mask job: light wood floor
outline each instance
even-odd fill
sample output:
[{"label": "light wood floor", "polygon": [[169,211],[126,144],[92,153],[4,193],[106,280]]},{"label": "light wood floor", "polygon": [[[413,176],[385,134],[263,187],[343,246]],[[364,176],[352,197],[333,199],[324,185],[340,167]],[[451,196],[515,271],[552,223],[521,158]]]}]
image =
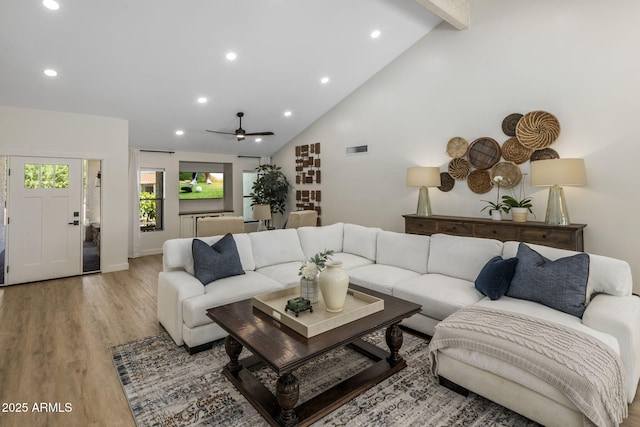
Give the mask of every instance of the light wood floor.
[{"label": "light wood floor", "polygon": [[[130,271],[92,275],[0,288],[0,406],[0,427],[45,426],[135,426],[110,357],[109,347],[157,334],[163,330],[155,318],[157,273],[162,269],[161,255],[154,255],[130,260]],[[41,402],[59,404],[63,410],[66,403],[71,404],[71,413],[33,413],[33,405]],[[640,392],[630,407],[630,415],[623,426],[640,426]],[[28,413],[5,413],[11,403],[27,403]]]}]

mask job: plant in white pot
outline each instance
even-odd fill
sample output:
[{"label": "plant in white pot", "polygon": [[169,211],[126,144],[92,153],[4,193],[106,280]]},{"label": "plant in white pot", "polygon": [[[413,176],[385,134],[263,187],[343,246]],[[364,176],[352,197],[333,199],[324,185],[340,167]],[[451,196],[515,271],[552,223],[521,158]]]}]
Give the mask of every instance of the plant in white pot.
[{"label": "plant in white pot", "polygon": [[520,183],[519,197],[517,198],[514,190],[512,189],[513,196],[505,195],[502,196],[502,200],[505,205],[507,205],[507,212],[511,213],[513,222],[526,222],[528,218],[528,213],[531,213],[535,216],[532,210],[532,198],[525,195],[524,186],[524,177]]},{"label": "plant in white pot", "polygon": [[509,212],[509,206],[503,202],[500,201],[500,194],[501,182],[505,179],[501,176],[495,176],[493,179],[493,185],[497,186],[498,189],[497,194],[496,203],[491,202],[487,200],[481,200],[489,204],[482,209],[481,208],[481,212],[489,208],[489,214],[493,220],[502,220],[502,212],[507,213]]}]

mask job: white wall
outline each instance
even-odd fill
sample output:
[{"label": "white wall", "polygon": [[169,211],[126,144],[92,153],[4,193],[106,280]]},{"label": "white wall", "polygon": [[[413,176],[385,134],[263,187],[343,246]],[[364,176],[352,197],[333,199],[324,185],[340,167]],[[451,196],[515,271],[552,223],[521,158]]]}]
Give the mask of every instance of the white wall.
[{"label": "white wall", "polygon": [[0,155],[16,156],[60,157],[102,160],[102,198],[101,237],[101,270],[107,272],[128,269],[127,250],[128,241],[126,216],[127,208],[127,176],[121,172],[127,170],[128,122],[121,119],[0,106]]},{"label": "white wall", "polygon": [[179,207],[178,192],[178,173],[180,161],[233,163],[233,207],[234,215],[242,216],[242,175],[244,170],[253,170],[259,165],[259,158],[240,158],[234,155],[225,155],[208,153],[176,152],[172,154],[152,152],[140,152],[140,168],[150,168],[165,169],[165,222],[163,231],[145,232],[141,234],[142,255],[162,254],[162,246],[165,240],[180,237]]},{"label": "white wall", "polygon": [[[563,157],[583,157],[586,163],[588,183],[585,187],[565,188],[572,222],[589,224],[585,230],[585,250],[624,259],[630,263],[636,280],[636,292],[640,291],[640,259],[634,255],[640,231],[633,223],[640,215],[639,181],[640,87],[640,57],[635,54],[640,34],[637,18],[640,14],[640,2],[624,0],[613,3],[602,0],[537,0],[471,0],[472,28],[459,32],[444,22],[273,156],[273,161],[282,167],[291,180],[294,176],[294,145],[322,142],[322,194],[323,224],[346,221],[398,231],[404,231],[402,214],[415,212],[418,190],[405,187],[406,168],[410,166],[439,166],[444,172],[449,159],[444,152],[447,141],[453,136],[462,136],[470,141],[483,136],[494,137],[500,144],[508,138],[501,131],[501,120],[511,113],[544,110],[558,116],[562,129],[559,139],[552,147]],[[465,182],[458,181],[450,193],[430,189],[432,206],[435,214],[480,217],[484,199],[495,199],[494,191],[480,196],[470,191]],[[534,197],[534,210],[538,220],[544,220],[548,190],[528,187],[526,192]],[[369,155],[345,156],[345,146],[369,145]],[[529,171],[528,161],[522,168],[524,173]]]}]

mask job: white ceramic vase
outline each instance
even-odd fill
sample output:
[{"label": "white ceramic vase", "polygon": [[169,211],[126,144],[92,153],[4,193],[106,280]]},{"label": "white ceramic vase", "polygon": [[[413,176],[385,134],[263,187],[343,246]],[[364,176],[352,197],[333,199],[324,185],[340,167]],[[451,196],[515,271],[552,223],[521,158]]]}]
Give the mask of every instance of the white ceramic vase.
[{"label": "white ceramic vase", "polygon": [[492,210],[491,213],[491,219],[494,220],[498,221],[502,220],[502,211],[498,210]]},{"label": "white ceramic vase", "polygon": [[342,262],[336,261],[328,261],[325,268],[320,275],[319,282],[320,289],[327,311],[332,312],[340,312],[343,310],[349,283],[349,277],[346,271],[342,269]]},{"label": "white ceramic vase", "polygon": [[528,209],[526,208],[522,208],[514,207],[510,209],[510,210],[512,217],[513,222],[526,222],[528,218]]}]

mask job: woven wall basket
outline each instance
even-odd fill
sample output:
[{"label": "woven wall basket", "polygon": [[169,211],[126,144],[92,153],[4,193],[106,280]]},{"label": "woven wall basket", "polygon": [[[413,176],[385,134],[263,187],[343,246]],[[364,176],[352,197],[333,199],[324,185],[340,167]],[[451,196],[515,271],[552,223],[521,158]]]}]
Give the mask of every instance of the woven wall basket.
[{"label": "woven wall basket", "polygon": [[524,115],[518,122],[516,129],[516,135],[521,144],[528,148],[536,150],[546,148],[555,142],[559,135],[560,131],[560,125],[556,117],[547,112],[541,111],[534,111]]},{"label": "woven wall basket", "polygon": [[448,167],[448,172],[450,176],[457,180],[465,180],[469,175],[471,171],[471,168],[469,163],[466,159],[462,158],[457,158],[450,161]]},{"label": "woven wall basket", "polygon": [[467,152],[469,144],[467,140],[461,137],[454,137],[449,140],[447,144],[446,153],[449,157],[454,158],[459,158],[464,156]]},{"label": "woven wall basket", "polygon": [[505,160],[519,164],[526,162],[531,156],[533,150],[525,147],[520,143],[516,137],[512,137],[505,141],[502,146],[502,155]]},{"label": "woven wall basket", "polygon": [[519,167],[515,163],[511,162],[500,162],[493,166],[489,173],[490,173],[490,177],[491,183],[495,182],[494,180],[496,176],[502,176],[503,180],[499,183],[502,188],[511,188],[517,185],[521,181],[522,177],[522,173]]},{"label": "woven wall basket", "polygon": [[537,150],[532,153],[530,159],[532,161],[552,159],[557,159],[560,157],[558,153],[553,149],[549,148],[544,148],[546,149]]},{"label": "woven wall basket", "polygon": [[469,161],[471,165],[481,170],[489,169],[501,159],[501,150],[499,145],[493,138],[483,137],[477,139],[471,143],[468,152]]},{"label": "woven wall basket", "polygon": [[441,191],[446,192],[450,191],[454,188],[455,182],[454,178],[447,172],[441,172],[440,175],[441,181],[441,185],[437,188]]},{"label": "woven wall basket", "polygon": [[491,180],[489,172],[485,170],[476,170],[472,171],[467,179],[468,186],[472,191],[477,194],[483,194],[489,192],[492,188]]},{"label": "woven wall basket", "polygon": [[518,122],[524,115],[517,113],[513,113],[504,118],[502,125],[502,129],[504,133],[508,136],[516,136],[516,127]]}]

